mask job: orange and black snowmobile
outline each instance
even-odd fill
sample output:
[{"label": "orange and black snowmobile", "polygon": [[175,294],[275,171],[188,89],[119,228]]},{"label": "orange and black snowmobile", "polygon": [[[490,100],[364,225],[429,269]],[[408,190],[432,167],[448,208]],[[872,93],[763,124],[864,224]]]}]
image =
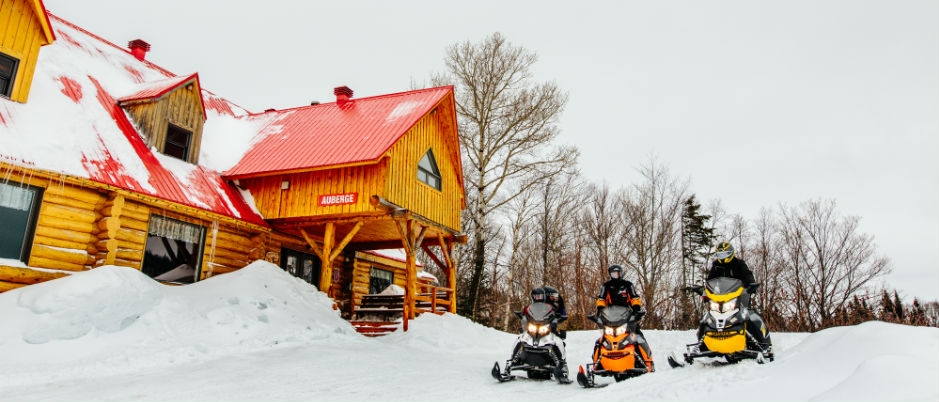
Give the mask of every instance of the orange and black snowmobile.
[{"label": "orange and black snowmobile", "polygon": [[645,346],[646,342],[638,331],[638,322],[645,315],[644,311],[637,312],[628,307],[614,305],[604,308],[598,316],[589,317],[600,326],[602,333],[594,348],[592,363],[579,366],[577,380],[580,385],[587,388],[607,386],[609,384],[598,384],[594,381],[596,376],[607,377],[612,376],[617,382],[649,372],[654,371],[651,353]]}]

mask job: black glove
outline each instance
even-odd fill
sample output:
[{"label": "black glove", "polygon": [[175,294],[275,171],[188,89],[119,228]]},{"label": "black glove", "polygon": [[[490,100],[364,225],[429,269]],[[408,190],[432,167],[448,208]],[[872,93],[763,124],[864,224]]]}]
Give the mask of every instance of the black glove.
[{"label": "black glove", "polygon": [[641,311],[641,306],[637,305],[631,305],[633,312],[638,313]]}]

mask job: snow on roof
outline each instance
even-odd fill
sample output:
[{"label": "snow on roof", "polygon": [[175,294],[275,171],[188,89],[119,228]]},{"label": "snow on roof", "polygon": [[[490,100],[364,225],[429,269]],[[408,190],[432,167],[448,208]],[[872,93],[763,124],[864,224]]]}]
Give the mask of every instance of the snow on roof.
[{"label": "snow on roof", "polygon": [[[267,124],[263,118],[238,120],[249,115],[247,111],[206,91],[202,91],[207,117],[201,156],[213,164],[195,165],[160,154],[147,147],[128,116],[117,104],[117,96],[126,100],[157,96],[190,79],[198,79],[198,75],[177,76],[147,61],[138,60],[127,51],[51,14],[50,20],[58,40],[42,48],[38,59],[28,102],[24,104],[0,99],[0,162],[84,178],[105,184],[257,224],[266,225],[262,218],[237,190],[221,177],[216,166],[228,167],[237,161],[259,129]],[[223,141],[216,139],[223,134],[230,137]]]}]

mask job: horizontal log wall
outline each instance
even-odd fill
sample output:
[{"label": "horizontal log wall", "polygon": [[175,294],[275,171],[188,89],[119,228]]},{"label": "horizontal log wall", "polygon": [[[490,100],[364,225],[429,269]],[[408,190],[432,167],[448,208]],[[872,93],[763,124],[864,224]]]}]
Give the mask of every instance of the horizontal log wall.
[{"label": "horizontal log wall", "polygon": [[352,290],[355,306],[360,306],[363,295],[369,294],[371,267],[393,272],[394,278],[393,283],[403,288],[406,288],[406,270],[403,262],[399,262],[395,261],[390,263],[396,265],[391,265],[377,261],[377,256],[375,260],[363,259],[364,258],[375,257],[375,256],[359,254],[355,262],[352,280]]},{"label": "horizontal log wall", "polygon": [[98,224],[101,218],[97,208],[107,200],[103,194],[93,189],[57,183],[48,183],[43,194],[28,265],[34,267],[70,271],[82,271],[94,268],[97,237],[99,231]]},{"label": "horizontal log wall", "polygon": [[98,211],[101,218],[96,224],[99,230],[95,243],[96,249],[96,262],[94,266],[115,265],[141,269],[147,237],[150,215],[150,208],[145,205],[126,200],[124,196],[113,192],[109,197],[100,207]]},{"label": "horizontal log wall", "polygon": [[271,262],[279,264],[280,246],[285,245],[303,251],[307,245],[300,239],[279,233],[274,235],[248,224],[233,223],[230,219],[219,220],[217,232],[213,230],[211,216],[202,210],[187,214],[168,211],[170,204],[159,206],[145,204],[122,193],[78,185],[62,180],[52,180],[40,174],[0,164],[0,174],[7,182],[24,184],[44,188],[27,267],[0,266],[0,293],[5,291],[105,265],[114,265],[142,269],[151,212],[208,228],[203,257],[203,279],[212,267],[215,274],[230,272],[242,268],[253,261],[274,256]]}]

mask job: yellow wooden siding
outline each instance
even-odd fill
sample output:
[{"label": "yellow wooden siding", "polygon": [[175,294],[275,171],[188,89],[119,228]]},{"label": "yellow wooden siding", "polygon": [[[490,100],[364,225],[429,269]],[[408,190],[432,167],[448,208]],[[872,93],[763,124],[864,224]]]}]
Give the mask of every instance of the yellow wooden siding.
[{"label": "yellow wooden siding", "polygon": [[[461,230],[460,213],[462,208],[463,194],[458,175],[462,175],[453,157],[455,153],[453,141],[449,141],[442,131],[443,123],[440,117],[444,114],[430,113],[423,118],[392,147],[389,153],[391,162],[389,169],[388,189],[386,197],[390,202],[403,206],[416,213],[457,231]],[[433,151],[441,177],[441,190],[430,187],[417,179],[417,164],[430,148]]]},{"label": "yellow wooden siding", "polygon": [[168,93],[155,101],[126,103],[125,108],[132,117],[135,125],[146,137],[147,146],[154,147],[162,153],[165,144],[167,129],[170,123],[192,132],[192,137],[188,162],[197,163],[201,142],[204,118],[200,92],[193,79]]},{"label": "yellow wooden siding", "polygon": [[10,98],[16,102],[26,103],[33,78],[36,64],[41,46],[48,43],[40,20],[43,16],[36,15],[35,11],[30,2],[22,0],[0,0],[0,52],[19,59],[19,64],[14,82],[14,86]]},{"label": "yellow wooden siding", "polygon": [[[369,200],[372,195],[382,195],[384,187],[382,177],[385,163],[375,165],[353,166],[309,172],[271,176],[253,179],[240,179],[241,187],[249,190],[254,198],[258,209],[266,219],[363,213],[375,210]],[[325,206],[318,206],[318,200],[321,195],[348,194],[357,193],[356,203]],[[289,182],[289,188],[282,189],[283,181]]]}]

